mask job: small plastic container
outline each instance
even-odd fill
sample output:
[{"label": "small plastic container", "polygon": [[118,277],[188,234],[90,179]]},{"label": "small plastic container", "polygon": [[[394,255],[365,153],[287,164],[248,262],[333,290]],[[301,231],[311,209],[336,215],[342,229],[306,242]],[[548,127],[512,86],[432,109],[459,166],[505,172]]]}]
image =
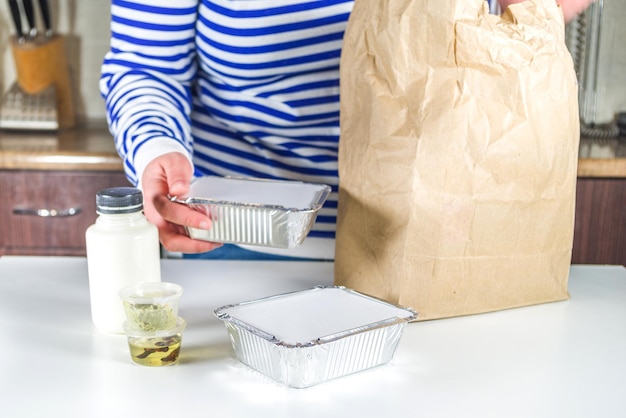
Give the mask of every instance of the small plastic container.
[{"label": "small plastic container", "polygon": [[402,308],[342,287],[319,287],[309,290],[289,293],[234,305],[228,305],[215,310],[215,315],[224,322],[237,358],[243,363],[277,381],[290,387],[303,388],[386,363],[391,360],[407,323],[417,317],[412,309]]},{"label": "small plastic container", "polygon": [[126,335],[132,361],[140,365],[154,367],[176,365],[179,361],[183,332],[186,326],[186,322],[183,317],[178,317],[173,327],[169,329],[156,331],[144,331],[136,329],[130,325],[127,321],[123,324]]},{"label": "small plastic container", "polygon": [[293,248],[299,246],[305,239],[315,222],[318,213],[330,193],[331,189],[329,185],[292,181],[208,176],[196,179],[191,183],[189,197],[183,198],[173,197],[172,201],[186,205],[209,216],[213,222],[211,228],[207,230],[186,227],[187,234],[192,238],[206,241],[253,245],[281,248]]},{"label": "small plastic container", "polygon": [[182,287],[174,283],[162,282],[145,282],[128,286],[120,290],[119,295],[123,304],[127,323],[127,327],[140,331],[151,332],[171,329],[177,325],[178,312],[179,308],[179,301],[183,291]]}]

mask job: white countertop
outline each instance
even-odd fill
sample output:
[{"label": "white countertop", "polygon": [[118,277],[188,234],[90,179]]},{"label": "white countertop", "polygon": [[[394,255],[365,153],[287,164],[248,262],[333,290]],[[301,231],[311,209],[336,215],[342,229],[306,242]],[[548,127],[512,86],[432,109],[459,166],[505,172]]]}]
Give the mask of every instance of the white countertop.
[{"label": "white countertop", "polygon": [[185,288],[179,311],[187,320],[179,366],[156,368],[142,367],[131,362],[124,335],[101,334],[91,325],[86,262],[84,258],[3,256],[0,261],[0,416],[9,417],[188,417],[472,417],[625,417],[626,413],[626,268],[619,266],[572,266],[570,281],[571,300],[480,315],[408,324],[391,363],[305,389],[289,389],[239,363],[234,357],[223,323],[213,316],[213,310],[224,305],[285,292],[332,284],[333,263],[182,260],[163,260],[163,280],[181,284]]}]

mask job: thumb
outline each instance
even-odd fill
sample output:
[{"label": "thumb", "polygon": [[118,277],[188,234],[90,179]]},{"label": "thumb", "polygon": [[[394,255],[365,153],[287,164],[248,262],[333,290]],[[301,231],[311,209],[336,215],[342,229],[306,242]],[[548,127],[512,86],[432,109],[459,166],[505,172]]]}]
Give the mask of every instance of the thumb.
[{"label": "thumb", "polygon": [[192,176],[193,168],[187,157],[180,153],[167,154],[167,158],[161,160],[162,167],[168,187],[168,191],[171,196],[186,196],[189,190],[189,186]]}]

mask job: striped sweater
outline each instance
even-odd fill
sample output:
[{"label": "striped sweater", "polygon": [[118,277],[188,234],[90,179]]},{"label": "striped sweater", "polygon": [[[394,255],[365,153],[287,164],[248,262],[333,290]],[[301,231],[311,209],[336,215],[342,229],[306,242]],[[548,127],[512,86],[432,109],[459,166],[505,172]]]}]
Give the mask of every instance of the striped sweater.
[{"label": "striped sweater", "polygon": [[333,192],[320,212],[310,237],[334,238],[337,201],[337,159],[339,128],[339,64],[343,33],[353,4],[352,0],[221,0],[135,1],[113,0],[111,11],[111,47],[103,62],[99,88],[105,100],[109,125],[130,181],[137,185],[146,165],[156,156],[172,151],[181,151],[193,158],[196,175],[249,176],[276,179],[293,179],[332,185]]}]

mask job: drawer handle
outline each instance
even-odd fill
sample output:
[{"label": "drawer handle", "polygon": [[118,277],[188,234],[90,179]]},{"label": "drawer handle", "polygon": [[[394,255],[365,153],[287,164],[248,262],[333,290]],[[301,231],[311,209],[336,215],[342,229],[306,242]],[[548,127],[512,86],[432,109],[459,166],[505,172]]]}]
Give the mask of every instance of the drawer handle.
[{"label": "drawer handle", "polygon": [[18,215],[22,215],[44,217],[68,217],[77,215],[81,212],[81,208],[71,208],[59,210],[53,209],[46,209],[18,208],[13,208],[13,214]]}]

